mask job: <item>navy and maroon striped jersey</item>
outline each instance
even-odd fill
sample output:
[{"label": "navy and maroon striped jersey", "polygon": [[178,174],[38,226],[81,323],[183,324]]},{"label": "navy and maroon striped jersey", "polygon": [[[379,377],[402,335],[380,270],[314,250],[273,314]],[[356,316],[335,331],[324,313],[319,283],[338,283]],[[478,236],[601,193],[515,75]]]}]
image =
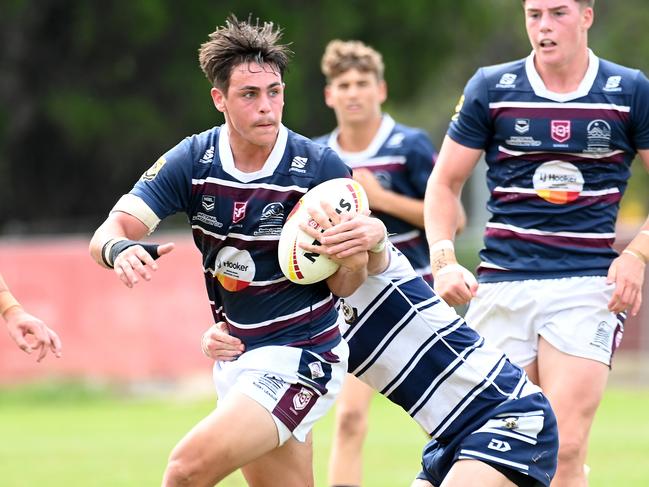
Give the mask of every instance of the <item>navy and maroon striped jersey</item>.
[{"label": "navy and maroon striped jersey", "polygon": [[641,72],[600,59],[590,52],[588,70],[579,88],[572,93],[560,94],[548,91],[535,68],[533,55],[514,62],[479,69],[466,86],[458,112],[449,126],[448,135],[463,146],[484,150],[488,168],[487,182],[490,193],[488,208],[492,215],[486,227],[478,274],[481,283],[511,280],[606,275],[610,264],[617,254],[612,248],[619,205],[630,176],[630,166],[638,149],[649,149],[649,81]]},{"label": "navy and maroon striped jersey", "polygon": [[[427,181],[432,171],[436,155],[435,149],[427,134],[422,130],[398,124],[388,115],[384,114],[380,128],[368,148],[360,152],[346,152],[339,145],[337,140],[339,129],[335,130],[330,134],[314,139],[319,143],[330,146],[351,169],[364,168],[372,172],[383,187],[393,192],[417,199],[424,199]],[[428,246],[424,230],[394,216],[379,212],[371,213],[383,221],[391,235],[390,240],[409,260],[419,275],[432,284],[432,279]]]},{"label": "navy and maroon striped jersey", "polygon": [[228,140],[226,124],[185,139],[165,154],[136,184],[128,197],[136,204],[118,203],[115,209],[132,214],[147,224],[152,231],[159,221],[177,212],[186,212],[191,226],[195,243],[202,254],[205,281],[215,321],[226,321],[231,334],[240,338],[249,350],[266,345],[292,345],[319,353],[328,350],[340,341],[334,300],[325,282],[304,286],[291,283],[283,276],[278,263],[277,246],[283,224],[296,203],[309,189],[326,180],[341,177],[350,177],[350,170],[331,149],[323,147],[281,126],[275,147],[261,170],[249,174],[236,169]]}]

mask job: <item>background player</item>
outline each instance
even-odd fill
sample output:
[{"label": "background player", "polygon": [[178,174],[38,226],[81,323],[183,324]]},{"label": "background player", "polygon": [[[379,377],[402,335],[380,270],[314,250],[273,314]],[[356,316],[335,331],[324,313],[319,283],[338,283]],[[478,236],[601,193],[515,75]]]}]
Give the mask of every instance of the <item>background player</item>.
[{"label": "background player", "polygon": [[[387,85],[384,79],[384,66],[381,54],[360,41],[333,40],[326,47],[321,63],[321,69],[326,79],[325,102],[335,113],[337,126],[334,131],[315,140],[331,147],[353,170],[353,177],[362,184],[367,192],[373,215],[383,221],[390,235],[390,239],[410,261],[418,273],[432,285],[428,248],[424,231],[424,196],[427,182],[434,164],[435,150],[427,134],[422,130],[396,123],[381,107],[387,97]],[[337,402],[335,429],[329,469],[329,481],[332,486],[340,485],[350,486],[362,484],[362,447],[367,431],[367,419],[373,390],[349,375]],[[464,227],[464,215],[461,211],[460,225]]]},{"label": "background player", "polygon": [[[325,180],[350,176],[347,168],[334,152],[288,130],[281,124],[284,99],[283,75],[291,51],[279,42],[282,33],[270,23],[239,22],[234,16],[213,32],[199,50],[199,64],[212,85],[211,98],[218,111],[224,114],[225,124],[185,139],[161,157],[140,179],[129,194],[122,197],[93,237],[89,247],[96,262],[105,267],[112,267],[128,288],[150,278],[157,265],[153,259],[173,251],[173,244],[156,245],[138,242],[168,216],[179,211],[187,213],[196,245],[202,253],[205,281],[215,321],[226,321],[229,331],[246,344],[246,351],[237,362],[216,364],[214,377],[219,399],[218,407],[191,430],[173,450],[163,478],[163,486],[211,486],[239,467],[257,464],[261,472],[278,465],[287,473],[282,486],[312,485],[311,457],[294,453],[304,451],[313,422],[326,413],[338,393],[346,371],[347,347],[340,335],[339,319],[330,290],[345,296],[364,281],[368,256],[366,251],[340,260],[341,268],[325,282],[310,286],[295,285],[283,277],[277,261],[277,244],[285,218],[307,190]],[[296,172],[294,160],[302,162]]]},{"label": "background player", "polygon": [[[57,334],[39,319],[26,312],[20,304],[11,293],[8,286],[0,273],[0,314],[6,322],[7,330],[20,349],[29,354],[33,351],[39,350],[39,355],[36,361],[40,362],[46,355],[49,349],[57,358],[61,358],[61,341]],[[30,334],[33,339],[28,341],[27,338]]]},{"label": "background player", "polygon": [[[403,408],[433,439],[424,449],[422,457],[423,470],[412,487],[476,485],[478,478],[480,486],[521,486],[548,485],[555,470],[558,442],[555,419],[548,402],[537,386],[531,383],[522,369],[512,364],[502,352],[491,346],[464,322],[414,271],[406,258],[389,244],[381,254],[383,261],[370,270],[367,281],[354,293],[340,302],[341,311],[345,317],[344,336],[350,347],[349,369],[363,381]],[[304,246],[308,251],[345,256],[352,241],[347,234],[363,227],[371,229],[377,220],[361,216],[337,223],[335,213],[330,208],[326,216],[313,214],[319,224],[327,229],[330,218],[334,225],[321,236],[306,227],[302,228],[322,242],[323,246]],[[204,353],[217,360],[230,360],[238,355],[239,340],[228,336],[222,325],[217,324],[205,333],[202,339]],[[280,485],[282,472],[273,472],[274,485],[261,483],[253,486]]]},{"label": "background player", "polygon": [[[640,234],[619,257],[613,249],[617,212],[630,175],[629,167],[637,151],[649,168],[649,81],[642,73],[599,58],[588,48],[588,32],[594,20],[593,0],[523,0],[527,32],[533,51],[526,59],[479,69],[467,85],[445,139],[426,193],[426,220],[436,290],[452,306],[472,300],[466,320],[525,369],[548,396],[557,415],[560,435],[559,464],[554,486],[586,486],[584,467],[590,428],[605,387],[613,353],[622,338],[624,311],[638,312],[649,244],[647,234]],[[469,177],[484,149],[488,167],[487,182],[491,195],[487,206],[493,215],[487,224],[479,269],[479,288],[465,283],[466,270],[457,265],[453,250],[455,204],[465,180]]]}]

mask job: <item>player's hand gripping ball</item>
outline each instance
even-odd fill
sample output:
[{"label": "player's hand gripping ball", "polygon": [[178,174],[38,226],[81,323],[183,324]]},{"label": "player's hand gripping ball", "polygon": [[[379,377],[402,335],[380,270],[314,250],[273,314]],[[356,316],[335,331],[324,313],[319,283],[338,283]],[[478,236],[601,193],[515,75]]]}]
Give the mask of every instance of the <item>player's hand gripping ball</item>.
[{"label": "player's hand gripping ball", "polygon": [[281,233],[278,248],[278,256],[280,267],[285,276],[291,281],[298,284],[312,284],[323,280],[335,273],[339,266],[325,255],[321,255],[301,249],[299,245],[302,242],[314,245],[319,244],[299,228],[300,223],[305,223],[309,226],[316,229],[320,226],[312,219],[307,210],[309,208],[320,208],[321,202],[328,202],[338,213],[360,213],[369,209],[368,198],[362,186],[351,178],[338,178],[324,182],[309,190],[300,200],[288,216]]}]

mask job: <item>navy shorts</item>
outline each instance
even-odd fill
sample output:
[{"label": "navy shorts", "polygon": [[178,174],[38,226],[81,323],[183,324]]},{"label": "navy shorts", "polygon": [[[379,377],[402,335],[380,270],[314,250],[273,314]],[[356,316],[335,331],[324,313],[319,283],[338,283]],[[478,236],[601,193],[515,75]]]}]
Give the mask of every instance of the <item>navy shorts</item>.
[{"label": "navy shorts", "polygon": [[422,463],[423,471],[416,477],[439,486],[455,462],[459,460],[469,459],[481,461],[494,467],[520,487],[548,486],[556,471],[558,448],[558,434],[555,416],[546,397],[541,393],[534,393],[528,396],[504,402],[484,416],[469,424],[449,441],[445,442],[432,440],[424,448],[422,455]]}]

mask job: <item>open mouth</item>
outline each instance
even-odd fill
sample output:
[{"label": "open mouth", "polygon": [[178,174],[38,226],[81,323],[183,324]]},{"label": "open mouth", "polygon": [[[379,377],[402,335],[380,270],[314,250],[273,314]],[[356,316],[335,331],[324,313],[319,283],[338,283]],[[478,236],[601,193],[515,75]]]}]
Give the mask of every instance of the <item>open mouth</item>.
[{"label": "open mouth", "polygon": [[556,42],[553,41],[548,39],[544,39],[539,43],[540,47],[545,48],[550,47],[554,47],[557,45]]}]

